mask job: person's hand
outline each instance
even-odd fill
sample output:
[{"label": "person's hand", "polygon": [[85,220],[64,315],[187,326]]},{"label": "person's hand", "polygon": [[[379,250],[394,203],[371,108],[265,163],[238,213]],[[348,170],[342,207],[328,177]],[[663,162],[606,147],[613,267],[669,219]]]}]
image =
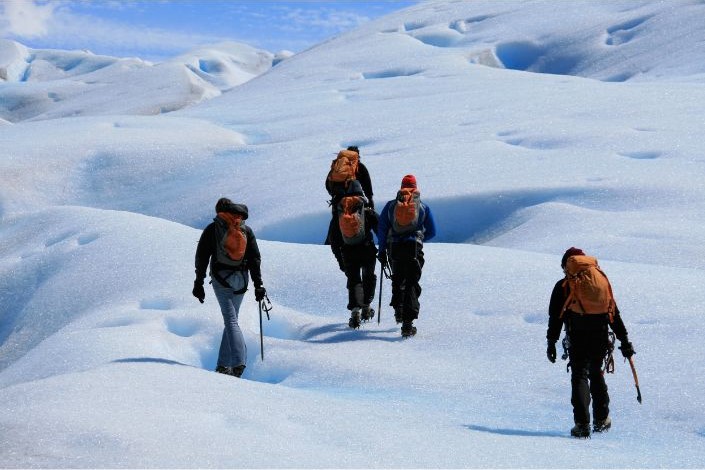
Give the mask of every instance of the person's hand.
[{"label": "person's hand", "polygon": [[192,291],[192,295],[200,301],[200,303],[204,303],[205,295],[205,293],[203,285],[203,280],[201,279],[196,279],[194,282],[193,290]]},{"label": "person's hand", "polygon": [[635,354],[632,343],[628,341],[622,341],[620,346],[619,349],[620,349],[623,356],[627,359],[628,359]]},{"label": "person's hand", "polygon": [[266,294],[266,290],[264,287],[260,286],[255,288],[255,298],[257,302],[261,301],[265,298]]},{"label": "person's hand", "polygon": [[552,363],[555,363],[557,355],[555,342],[549,341],[547,346],[547,350],[546,352],[548,360]]}]

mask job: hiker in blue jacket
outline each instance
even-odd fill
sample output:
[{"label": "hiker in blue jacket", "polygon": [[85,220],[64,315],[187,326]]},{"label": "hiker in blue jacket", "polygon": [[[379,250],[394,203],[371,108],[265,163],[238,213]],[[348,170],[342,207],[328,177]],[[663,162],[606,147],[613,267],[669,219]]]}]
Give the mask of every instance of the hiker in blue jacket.
[{"label": "hiker in blue jacket", "polygon": [[387,202],[380,214],[378,229],[379,254],[378,258],[383,265],[389,263],[392,273],[392,298],[390,304],[394,309],[395,321],[401,324],[401,337],[415,336],[417,329],[412,322],[418,318],[420,306],[418,299],[422,290],[419,282],[424,264],[423,243],[436,235],[436,228],[433,216],[429,207],[421,201],[416,179],[414,175],[407,175],[402,178],[401,187],[395,199]]}]

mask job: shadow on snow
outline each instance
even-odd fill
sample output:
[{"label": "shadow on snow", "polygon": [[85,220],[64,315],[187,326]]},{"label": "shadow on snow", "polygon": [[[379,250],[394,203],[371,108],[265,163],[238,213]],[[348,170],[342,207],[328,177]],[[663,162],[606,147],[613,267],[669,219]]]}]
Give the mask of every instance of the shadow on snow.
[{"label": "shadow on snow", "polygon": [[464,425],[468,430],[510,436],[535,437],[548,437],[571,438],[564,433],[556,431],[538,431],[517,429],[497,428],[475,425]]}]

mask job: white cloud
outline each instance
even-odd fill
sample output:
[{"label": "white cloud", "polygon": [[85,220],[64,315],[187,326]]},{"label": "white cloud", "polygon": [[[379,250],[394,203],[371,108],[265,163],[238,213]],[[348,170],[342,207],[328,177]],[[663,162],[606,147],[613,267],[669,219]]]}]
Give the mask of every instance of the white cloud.
[{"label": "white cloud", "polygon": [[64,42],[63,47],[89,47],[105,50],[122,50],[138,52],[150,52],[157,55],[169,55],[195,47],[202,44],[223,41],[223,37],[198,34],[188,34],[156,28],[147,29],[143,27],[119,23],[92,16],[78,15],[60,11],[56,16],[51,31],[57,42]]},{"label": "white cloud", "polygon": [[283,25],[287,25],[291,30],[306,30],[310,28],[321,28],[331,31],[338,31],[351,29],[371,19],[369,17],[350,11],[339,10],[327,8],[307,9],[295,8],[297,9],[288,9],[283,16],[286,21],[282,25],[283,29],[288,29]]},{"label": "white cloud", "polygon": [[148,29],[140,26],[117,22],[93,15],[79,14],[74,13],[69,2],[54,2],[41,5],[31,1],[13,0],[0,0],[4,13],[3,17],[0,21],[0,32],[5,36],[13,36],[19,40],[35,38],[46,39],[32,47],[59,49],[88,49],[100,54],[121,56],[132,55],[147,59],[160,60],[180,53],[203,44],[216,43],[228,39],[222,36],[198,34],[189,34],[157,28]]},{"label": "white cloud", "polygon": [[22,0],[3,0],[0,4],[0,33],[4,34],[9,34],[29,38],[45,36],[49,30],[49,23],[54,14],[55,4],[51,3],[38,4],[32,1]]}]

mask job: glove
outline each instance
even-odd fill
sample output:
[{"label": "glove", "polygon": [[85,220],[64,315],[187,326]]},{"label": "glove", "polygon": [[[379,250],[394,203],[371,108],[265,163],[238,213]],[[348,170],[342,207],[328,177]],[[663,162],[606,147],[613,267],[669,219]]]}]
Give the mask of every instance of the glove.
[{"label": "glove", "polygon": [[548,344],[546,353],[548,359],[551,363],[555,363],[557,355],[555,342],[553,342],[549,341]]},{"label": "glove", "polygon": [[264,287],[260,286],[255,288],[255,298],[257,302],[261,301],[265,298],[266,294],[266,290]]},{"label": "glove", "polygon": [[205,295],[205,293],[203,285],[203,280],[201,279],[196,279],[194,282],[193,290],[192,291],[192,295],[200,301],[200,303],[204,303]]},{"label": "glove", "polygon": [[626,340],[621,342],[621,344],[619,348],[620,349],[623,356],[627,359],[628,359],[635,354],[635,352],[633,348],[633,345],[628,341]]}]

